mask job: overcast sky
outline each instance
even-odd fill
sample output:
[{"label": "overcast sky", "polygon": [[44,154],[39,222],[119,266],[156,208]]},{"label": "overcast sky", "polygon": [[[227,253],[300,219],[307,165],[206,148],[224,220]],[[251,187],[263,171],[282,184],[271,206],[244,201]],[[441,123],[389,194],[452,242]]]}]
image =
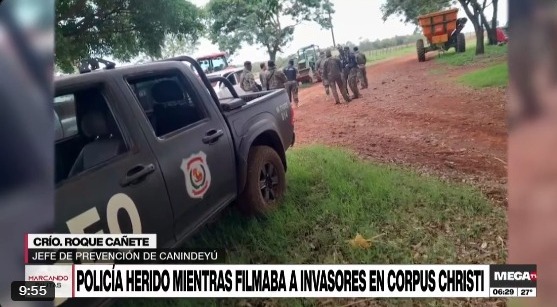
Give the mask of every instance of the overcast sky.
[{"label": "overcast sky", "polygon": [[[336,12],[332,16],[336,43],[341,44],[350,41],[356,43],[366,38],[370,40],[389,38],[398,35],[412,34],[415,28],[413,25],[406,25],[394,16],[383,22],[380,8],[383,0],[332,0]],[[317,24],[307,23],[298,26],[295,30],[293,41],[285,48],[286,55],[294,53],[300,48],[312,44],[326,47],[333,44],[330,30],[321,30]],[[248,60],[256,62],[269,60],[264,48],[244,45],[233,58],[233,63],[238,64]],[[217,46],[212,44],[206,39],[202,39],[195,56],[219,51]],[[502,0],[499,4],[498,18],[500,26],[507,24],[508,1]],[[188,0],[199,6],[205,5],[209,0]],[[474,32],[472,24],[468,22],[463,32]],[[489,20],[492,12],[490,7],[486,12],[486,16]],[[464,11],[460,8],[459,17],[466,17]]]}]

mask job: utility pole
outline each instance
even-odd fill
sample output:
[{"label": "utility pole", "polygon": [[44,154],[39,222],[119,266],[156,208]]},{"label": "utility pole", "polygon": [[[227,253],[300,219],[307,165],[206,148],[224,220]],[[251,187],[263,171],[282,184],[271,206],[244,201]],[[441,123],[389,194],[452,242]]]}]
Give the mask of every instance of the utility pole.
[{"label": "utility pole", "polygon": [[331,33],[333,42],[333,46],[336,47],[336,43],[335,40],[333,27],[331,14],[330,9],[328,11],[329,19],[331,27]]}]

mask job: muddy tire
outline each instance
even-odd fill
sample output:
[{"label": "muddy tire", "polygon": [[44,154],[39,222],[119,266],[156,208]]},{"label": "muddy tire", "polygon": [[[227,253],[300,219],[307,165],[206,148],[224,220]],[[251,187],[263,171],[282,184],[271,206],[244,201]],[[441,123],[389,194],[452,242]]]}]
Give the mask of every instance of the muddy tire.
[{"label": "muddy tire", "polygon": [[458,53],[462,53],[466,51],[466,47],[465,34],[461,33],[460,32],[457,36],[456,48],[456,52]]},{"label": "muddy tire", "polygon": [[286,190],[286,180],[284,166],[277,152],[272,148],[268,146],[255,146],[250,149],[248,157],[248,165],[246,183],[244,190],[239,197],[238,202],[239,208],[244,214],[252,216],[265,216],[274,210],[280,202]]},{"label": "muddy tire", "polygon": [[426,61],[426,57],[425,56],[426,52],[423,39],[419,39],[418,41],[417,39],[416,45],[418,60],[420,62],[424,62]]}]

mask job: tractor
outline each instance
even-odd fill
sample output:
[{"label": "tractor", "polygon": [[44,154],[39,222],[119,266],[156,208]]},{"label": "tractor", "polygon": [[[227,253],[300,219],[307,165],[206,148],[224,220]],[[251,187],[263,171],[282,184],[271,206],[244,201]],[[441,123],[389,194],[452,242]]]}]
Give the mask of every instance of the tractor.
[{"label": "tractor", "polygon": [[321,78],[317,71],[316,63],[319,57],[320,50],[318,45],[309,45],[298,50],[297,54],[297,58],[298,72],[297,81],[303,84],[308,83],[313,83],[315,79],[315,81],[320,82]]},{"label": "tractor", "polygon": [[421,27],[429,45],[425,47],[423,39],[418,39],[416,45],[418,60],[420,62],[426,62],[426,52],[438,50],[440,53],[448,50],[453,47],[454,47],[457,53],[465,52],[466,48],[465,35],[461,32],[468,20],[467,18],[457,18],[458,9],[451,9],[423,15],[418,17],[418,22]]}]

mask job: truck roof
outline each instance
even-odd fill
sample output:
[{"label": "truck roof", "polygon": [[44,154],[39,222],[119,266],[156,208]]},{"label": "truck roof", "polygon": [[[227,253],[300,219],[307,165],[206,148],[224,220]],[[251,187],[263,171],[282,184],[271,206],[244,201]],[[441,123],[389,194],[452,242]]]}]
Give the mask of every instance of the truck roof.
[{"label": "truck roof", "polygon": [[168,66],[169,69],[175,65],[170,63],[180,62],[178,61],[162,61],[158,62],[153,62],[117,67],[109,69],[99,69],[95,70],[85,73],[80,73],[60,76],[56,76],[54,80],[57,86],[63,86],[80,82],[94,82],[110,74],[115,74],[119,75],[126,74],[132,74],[137,73],[144,72],[150,67],[155,67]]},{"label": "truck roof", "polygon": [[216,53],[215,53],[198,57],[197,56],[197,60],[203,60],[213,58],[224,56],[226,56],[226,53],[224,52],[218,52]]}]

